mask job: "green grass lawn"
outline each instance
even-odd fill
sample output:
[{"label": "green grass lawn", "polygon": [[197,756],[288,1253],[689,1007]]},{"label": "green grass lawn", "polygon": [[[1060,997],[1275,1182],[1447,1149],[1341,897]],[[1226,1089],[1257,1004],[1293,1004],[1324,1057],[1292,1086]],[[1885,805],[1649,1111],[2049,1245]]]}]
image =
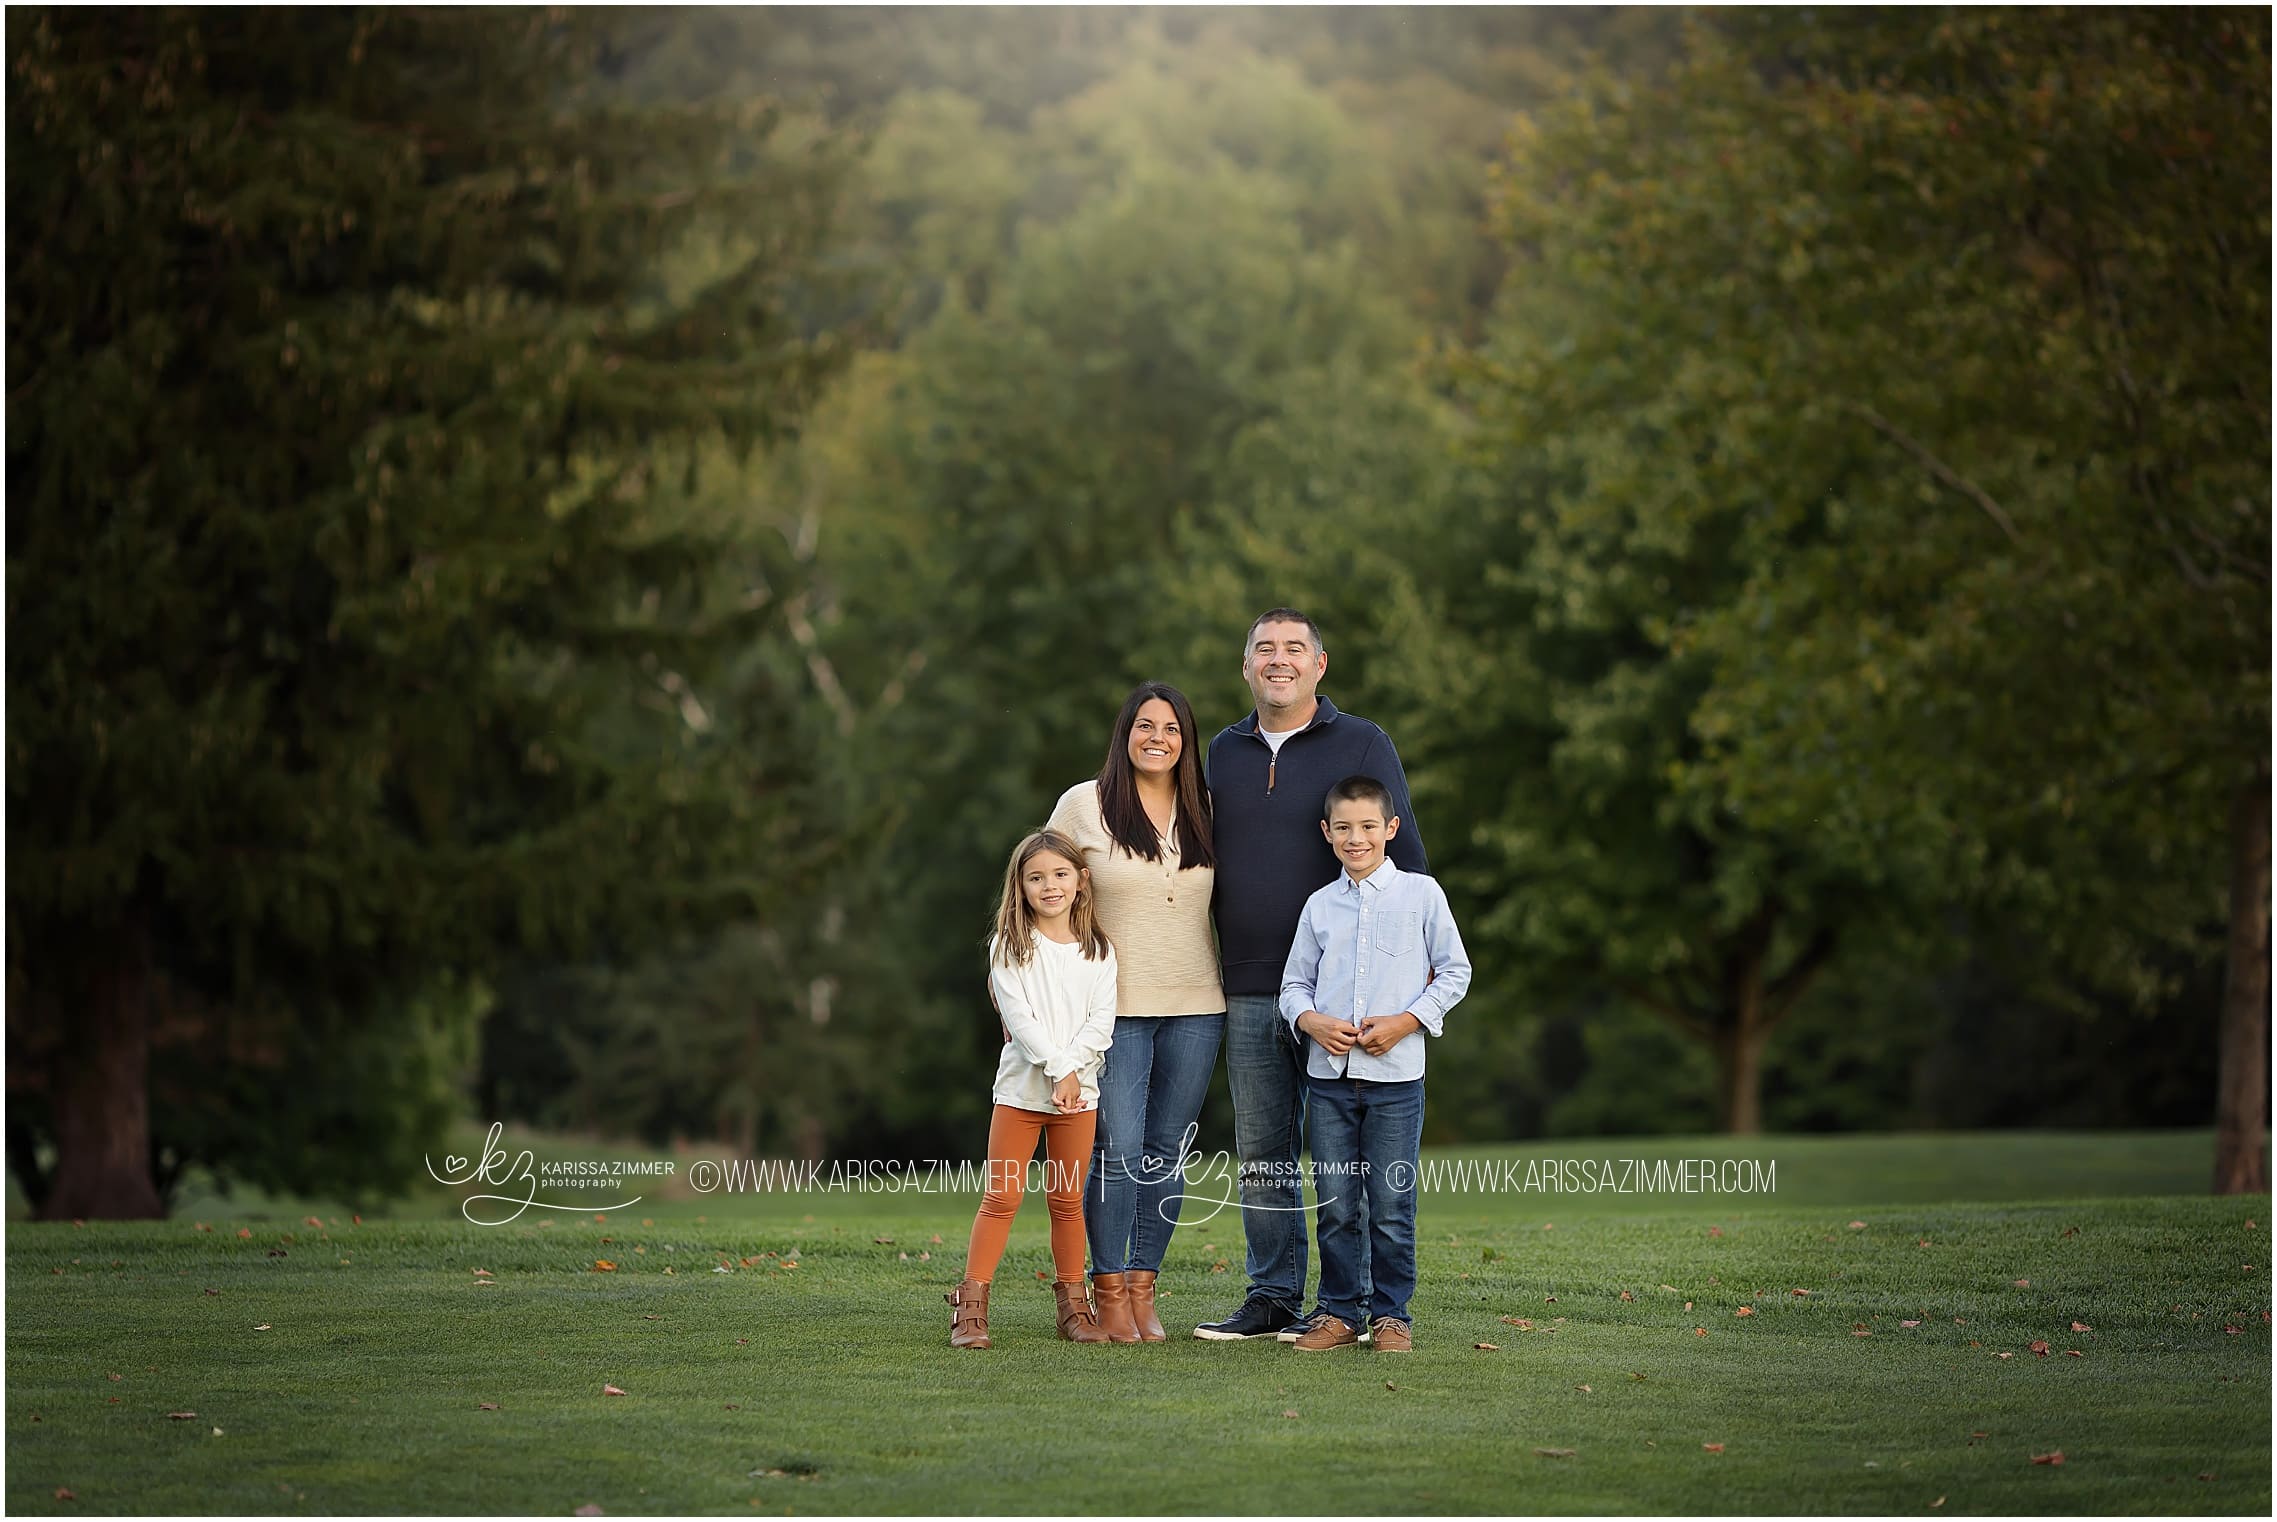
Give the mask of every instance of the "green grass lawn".
[{"label": "green grass lawn", "polygon": [[1233,1211],[1182,1228],[1161,1285],[1168,1345],[1081,1348],[1054,1341],[1040,1200],[1024,1211],[997,1283],[992,1352],[950,1351],[942,1292],[957,1278],[973,1195],[902,1193],[695,1197],[680,1177],[628,1209],[469,1225],[436,1193],[360,1225],[316,1202],[200,1200],[167,1224],[10,1225],[7,1235],[7,1507],[10,1512],[607,1513],[1371,1513],[1442,1512],[2257,1513],[2270,1511],[2269,1200],[2200,1198],[2211,1158],[2205,1133],[1615,1141],[1464,1151],[1472,1159],[1756,1156],[1778,1164],[1775,1194],[1425,1194],[1414,1355],[1299,1355],[1277,1344],[1200,1344],[1183,1334],[1239,1298],[1242,1233]]}]

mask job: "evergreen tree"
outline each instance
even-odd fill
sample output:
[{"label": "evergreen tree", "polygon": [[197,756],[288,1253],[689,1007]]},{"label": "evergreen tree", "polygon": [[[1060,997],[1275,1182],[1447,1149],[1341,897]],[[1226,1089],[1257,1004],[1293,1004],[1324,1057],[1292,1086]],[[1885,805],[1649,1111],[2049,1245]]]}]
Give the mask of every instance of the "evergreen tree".
[{"label": "evergreen tree", "polygon": [[[47,1216],[157,1214],[153,1157],[205,1144],[236,1158],[277,1141],[260,1124],[152,1126],[152,1068],[216,1075],[206,1103],[363,1120],[425,1104],[452,1059],[407,1064],[424,1097],[394,1095],[377,1052],[464,1047],[479,975],[511,947],[617,952],[648,930],[767,903],[799,860],[795,775],[759,713],[722,723],[705,701],[719,654],[762,635],[781,600],[734,574],[759,548],[695,489],[708,447],[743,452],[785,434],[830,363],[834,346],[796,320],[838,175],[833,154],[780,151],[766,106],[628,108],[606,90],[628,61],[593,13],[435,9],[338,12],[13,11],[8,18],[8,853],[10,1164]],[[258,1165],[272,1181],[322,1188],[370,1138],[333,1132],[330,1148]],[[660,263],[694,233],[725,230],[731,254],[695,282],[666,280]],[[338,1107],[302,1105],[277,1082],[329,1059]]]}]

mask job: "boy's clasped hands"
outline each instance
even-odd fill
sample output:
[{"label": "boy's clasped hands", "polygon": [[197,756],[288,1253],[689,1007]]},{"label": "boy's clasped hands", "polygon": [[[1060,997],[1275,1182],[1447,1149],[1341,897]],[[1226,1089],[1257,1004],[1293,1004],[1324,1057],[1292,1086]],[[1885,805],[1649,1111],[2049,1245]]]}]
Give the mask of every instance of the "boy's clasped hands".
[{"label": "boy's clasped hands", "polygon": [[1059,1112],[1069,1114],[1081,1112],[1089,1108],[1082,1098],[1080,1073],[1071,1073],[1054,1083],[1051,1096],[1052,1102]]},{"label": "boy's clasped hands", "polygon": [[1309,1009],[1297,1019],[1296,1027],[1317,1042],[1332,1056],[1343,1057],[1356,1045],[1369,1056],[1382,1057],[1406,1037],[1422,1029],[1421,1022],[1409,1012],[1388,1016],[1370,1016],[1357,1025]]}]

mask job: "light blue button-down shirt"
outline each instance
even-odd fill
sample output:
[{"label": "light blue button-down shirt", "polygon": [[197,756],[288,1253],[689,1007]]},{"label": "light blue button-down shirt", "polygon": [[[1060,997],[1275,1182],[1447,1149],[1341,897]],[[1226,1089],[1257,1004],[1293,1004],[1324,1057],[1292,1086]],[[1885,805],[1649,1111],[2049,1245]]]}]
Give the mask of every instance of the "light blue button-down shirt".
[{"label": "light blue button-down shirt", "polygon": [[1442,1035],[1445,1014],[1465,995],[1472,970],[1442,889],[1431,876],[1399,869],[1388,857],[1363,881],[1344,871],[1310,897],[1302,913],[1282,981],[1279,1009],[1292,1028],[1309,1009],[1358,1025],[1366,1018],[1412,1013],[1423,1026],[1378,1058],[1356,1045],[1342,1058],[1300,1034],[1308,1049],[1307,1071],[1322,1078],[1348,1077],[1390,1082],[1421,1078],[1425,1068],[1424,1036]]}]

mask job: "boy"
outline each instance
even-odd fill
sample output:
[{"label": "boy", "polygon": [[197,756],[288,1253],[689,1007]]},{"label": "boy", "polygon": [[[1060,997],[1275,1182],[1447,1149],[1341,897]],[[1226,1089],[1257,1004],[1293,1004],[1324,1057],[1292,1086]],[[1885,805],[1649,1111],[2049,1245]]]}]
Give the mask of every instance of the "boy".
[{"label": "boy", "polygon": [[[1349,776],[1326,794],[1322,829],[1343,871],[1306,902],[1283,976],[1279,1010],[1307,1046],[1306,1075],[1319,1212],[1320,1318],[1293,1345],[1301,1352],[1357,1346],[1365,1316],[1376,1352],[1407,1352],[1412,1346],[1408,1300],[1415,1286],[1415,1189],[1423,1110],[1424,1044],[1416,1034],[1441,1035],[1445,1015],[1464,995],[1472,972],[1444,895],[1434,878],[1398,868],[1385,855],[1400,826],[1384,784],[1369,776]],[[1368,1240],[1362,1249],[1359,1196],[1365,1190]],[[1372,1266],[1372,1290],[1362,1284],[1363,1263]]]}]

